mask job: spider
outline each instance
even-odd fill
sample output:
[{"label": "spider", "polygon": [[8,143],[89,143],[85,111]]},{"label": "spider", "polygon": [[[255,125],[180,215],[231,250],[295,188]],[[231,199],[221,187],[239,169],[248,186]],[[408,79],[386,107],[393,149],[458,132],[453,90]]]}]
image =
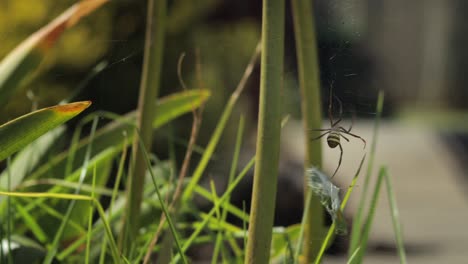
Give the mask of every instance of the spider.
[{"label": "spider", "polygon": [[[330,128],[324,129],[312,129],[312,131],[326,131],[326,132],[317,137],[311,140],[315,140],[319,139],[328,134],[327,139],[327,143],[330,148],[336,148],[338,145],[340,149],[340,156],[337,168],[336,169],[331,178],[333,178],[337,172],[341,164],[343,152],[343,149],[340,142],[340,137],[344,138],[349,143],[349,139],[343,135],[348,135],[362,140],[364,144],[364,149],[366,146],[366,141],[361,137],[350,132],[352,128],[354,121],[354,117],[351,124],[348,130],[339,125],[342,119],[342,104],[339,98],[333,95],[332,94],[333,85],[330,89],[329,105],[328,110],[328,114],[330,122]],[[334,122],[332,111],[332,102],[334,96],[339,105],[339,118]]]}]

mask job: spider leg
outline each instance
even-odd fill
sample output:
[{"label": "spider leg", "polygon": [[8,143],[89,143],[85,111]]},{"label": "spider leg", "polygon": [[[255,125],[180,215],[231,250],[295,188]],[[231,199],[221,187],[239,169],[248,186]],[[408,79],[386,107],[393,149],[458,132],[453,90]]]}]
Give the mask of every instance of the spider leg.
[{"label": "spider leg", "polygon": [[343,149],[341,145],[342,144],[338,144],[338,145],[340,149],[340,156],[337,168],[336,169],[331,178],[332,180],[333,178],[337,172],[340,166],[342,161]]},{"label": "spider leg", "polygon": [[341,123],[342,118],[341,117],[331,125],[333,126],[332,127],[336,126],[340,121]]},{"label": "spider leg", "polygon": [[329,104],[328,111],[329,119],[331,127],[333,127],[333,122],[334,124],[333,117],[332,109],[333,97],[333,91],[334,81],[333,79],[330,83],[329,100]]},{"label": "spider leg", "polygon": [[363,138],[359,136],[354,134],[347,131],[342,127],[339,127],[339,129],[341,129],[343,133],[354,137],[362,140],[364,144],[364,149],[366,146],[366,140]]},{"label": "spider leg", "polygon": [[330,131],[329,131],[327,132],[326,132],[319,136],[314,138],[312,138],[312,140],[316,140],[321,138],[326,135],[330,133]]},{"label": "spider leg", "polygon": [[353,112],[352,117],[351,124],[349,128],[346,132],[349,133],[351,130],[355,121],[355,115]]},{"label": "spider leg", "polygon": [[311,129],[308,131],[329,131],[332,129]]},{"label": "spider leg", "polygon": [[339,115],[340,119],[341,119],[343,112],[342,103],[340,99],[336,96],[334,94],[334,98],[337,100],[339,107]]},{"label": "spider leg", "polygon": [[349,141],[350,140],[341,133],[339,135],[344,138],[348,143]]}]

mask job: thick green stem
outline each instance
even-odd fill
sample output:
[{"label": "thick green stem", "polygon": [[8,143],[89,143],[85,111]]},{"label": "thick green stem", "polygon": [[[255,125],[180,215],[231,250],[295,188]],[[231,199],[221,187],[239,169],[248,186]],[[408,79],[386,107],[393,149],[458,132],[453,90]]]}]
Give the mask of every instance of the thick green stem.
[{"label": "thick green stem", "polygon": [[255,169],[249,228],[247,249],[245,263],[265,264],[269,263],[270,249],[275,205],[280,144],[281,106],[281,88],[283,84],[284,27],[284,0],[263,0],[262,29],[262,45],[259,114],[257,141],[257,159]]},{"label": "thick green stem", "polygon": [[[292,7],[296,44],[299,81],[302,99],[301,102],[303,126],[306,138],[305,168],[312,166],[321,168],[322,164],[322,153],[320,140],[311,140],[319,135],[319,132],[310,130],[321,128],[321,104],[318,56],[313,12],[311,1],[307,0],[291,0]],[[312,195],[309,205],[305,229],[303,248],[304,263],[309,263],[314,259],[318,252],[322,241],[324,232],[323,208],[320,203],[318,196]],[[311,190],[304,183],[304,197],[309,197],[305,194]]]},{"label": "thick green stem", "polygon": [[[155,115],[154,102],[158,94],[159,89],[165,32],[166,4],[166,0],[148,0],[147,23],[144,52],[144,57],[138,107],[137,127],[140,131],[141,137],[146,151],[150,152],[152,141],[152,121]],[[139,225],[139,218],[142,199],[144,179],[146,170],[146,165],[142,150],[139,145],[139,139],[135,137],[133,147],[132,160],[134,167],[134,172],[128,176],[128,192],[126,229],[128,232],[126,241],[133,241],[136,237]]]}]

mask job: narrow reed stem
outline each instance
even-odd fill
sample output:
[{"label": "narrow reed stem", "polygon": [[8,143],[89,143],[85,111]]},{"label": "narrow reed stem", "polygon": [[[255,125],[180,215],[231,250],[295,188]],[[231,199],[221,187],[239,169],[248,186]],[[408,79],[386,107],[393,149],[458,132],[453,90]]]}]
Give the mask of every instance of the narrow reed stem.
[{"label": "narrow reed stem", "polygon": [[281,88],[283,84],[284,26],[284,11],[285,5],[284,0],[263,0],[262,27],[262,43],[260,89],[260,94],[256,161],[249,226],[248,239],[245,263],[254,264],[265,264],[269,263],[271,240],[276,196],[280,142],[281,112]]},{"label": "narrow reed stem", "polygon": [[[311,166],[322,168],[322,152],[320,140],[311,140],[319,135],[319,132],[310,130],[320,128],[322,123],[321,116],[321,107],[320,84],[317,45],[312,4],[310,0],[291,0],[295,33],[298,67],[298,71],[301,96],[301,105],[304,133],[306,137],[306,148],[304,165],[305,169]],[[324,229],[323,208],[320,203],[318,196],[312,195],[309,202],[303,204],[309,204],[309,208],[305,209],[309,212],[306,218],[305,231],[303,245],[303,249],[304,263],[310,263],[317,255],[323,240]],[[305,182],[304,187],[304,197],[309,197],[307,194],[310,190]],[[303,181],[307,181],[306,176]]]}]

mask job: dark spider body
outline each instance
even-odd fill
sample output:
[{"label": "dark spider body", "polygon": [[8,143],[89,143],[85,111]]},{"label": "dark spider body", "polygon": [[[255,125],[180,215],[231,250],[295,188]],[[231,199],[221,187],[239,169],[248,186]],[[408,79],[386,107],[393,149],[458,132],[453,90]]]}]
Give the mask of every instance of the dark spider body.
[{"label": "dark spider body", "polygon": [[341,137],[345,139],[349,143],[349,139],[343,135],[348,135],[362,140],[364,144],[364,149],[366,145],[366,141],[361,137],[352,133],[351,132],[353,121],[350,126],[347,130],[338,124],[342,121],[341,117],[342,113],[342,106],[341,102],[338,97],[334,96],[339,104],[339,118],[335,121],[333,120],[332,109],[332,101],[333,97],[332,92],[333,85],[330,90],[329,107],[328,112],[330,124],[330,128],[326,129],[313,129],[313,131],[324,131],[326,132],[317,137],[312,139],[313,140],[319,139],[326,135],[327,135],[327,143],[330,148],[335,148],[338,146],[340,149],[340,156],[337,168],[331,178],[333,178],[337,172],[341,164],[343,152],[343,149],[340,142]]}]

